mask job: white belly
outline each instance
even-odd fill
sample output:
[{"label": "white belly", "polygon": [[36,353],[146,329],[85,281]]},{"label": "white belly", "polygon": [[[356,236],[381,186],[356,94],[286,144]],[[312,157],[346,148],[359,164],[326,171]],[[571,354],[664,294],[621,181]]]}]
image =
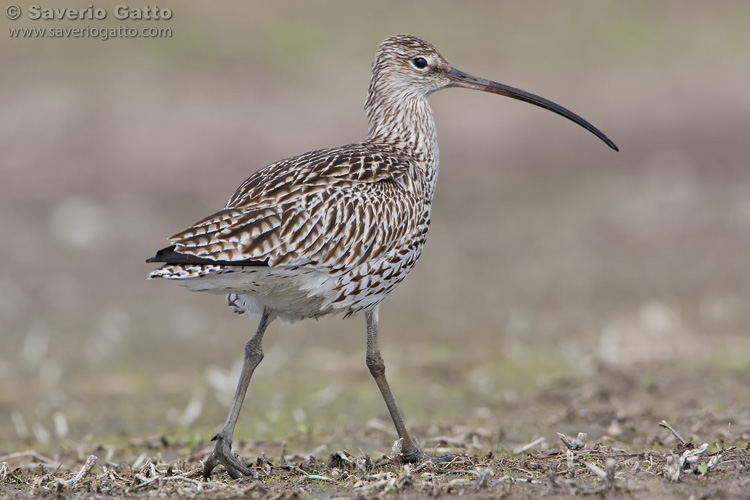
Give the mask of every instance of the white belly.
[{"label": "white belly", "polygon": [[381,302],[405,277],[416,261],[419,253],[415,252],[395,262],[381,261],[366,263],[356,268],[347,270],[334,270],[326,268],[299,266],[278,267],[202,265],[166,265],[152,272],[148,279],[161,278],[170,279],[191,290],[227,295],[228,304],[237,312],[259,315],[265,310],[270,312],[271,316],[290,321],[341,313],[348,316],[371,309]]},{"label": "white belly", "polygon": [[298,267],[281,268],[259,267],[187,266],[165,266],[152,272],[148,278],[164,278],[176,280],[178,284],[191,290],[220,294],[232,294],[227,298],[230,304],[237,312],[243,311],[253,315],[259,315],[266,309],[274,310],[275,316],[291,321],[334,313],[331,304],[338,295],[333,292],[338,277],[324,270]]}]

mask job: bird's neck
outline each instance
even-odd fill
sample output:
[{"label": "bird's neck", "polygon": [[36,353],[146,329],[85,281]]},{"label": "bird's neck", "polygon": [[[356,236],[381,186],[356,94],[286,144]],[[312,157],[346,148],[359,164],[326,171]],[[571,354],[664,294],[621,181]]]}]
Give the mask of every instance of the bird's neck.
[{"label": "bird's neck", "polygon": [[425,167],[435,171],[428,174],[431,178],[437,175],[438,153],[437,134],[431,108],[425,96],[402,92],[386,92],[371,88],[365,106],[369,123],[368,142],[387,144],[401,149],[414,158]]}]

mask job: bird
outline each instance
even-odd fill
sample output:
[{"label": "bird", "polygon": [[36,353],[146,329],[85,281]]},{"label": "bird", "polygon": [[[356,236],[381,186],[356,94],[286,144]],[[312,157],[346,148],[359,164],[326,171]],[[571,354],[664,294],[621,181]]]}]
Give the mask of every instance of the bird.
[{"label": "bird", "polygon": [[330,315],[364,315],[366,326],[366,364],[380,391],[395,426],[400,452],[395,459],[403,463],[446,459],[425,454],[407,430],[387,380],[378,340],[378,317],[381,303],[414,267],[424,247],[431,219],[431,210],[438,174],[439,154],[435,124],[427,96],[444,88],[466,88],[505,96],[545,108],[580,125],[618,152],[616,144],[583,118],[552,101],[513,87],[473,76],[452,67],[432,44],[413,35],[401,34],[385,37],[376,51],[364,107],[369,125],[367,138],[361,142],[310,152],[285,159],[255,171],[243,182],[222,209],[169,238],[169,244],[146,262],[162,264],[149,274],[149,279],[171,279],[191,290],[224,294],[233,311],[260,318],[256,331],[245,346],[243,366],[231,407],[222,430],[214,436],[215,446],[202,465],[205,479],[221,464],[232,479],[253,474],[232,449],[233,434],[252,375],[263,358],[262,341],[268,324],[275,319],[293,321]]}]

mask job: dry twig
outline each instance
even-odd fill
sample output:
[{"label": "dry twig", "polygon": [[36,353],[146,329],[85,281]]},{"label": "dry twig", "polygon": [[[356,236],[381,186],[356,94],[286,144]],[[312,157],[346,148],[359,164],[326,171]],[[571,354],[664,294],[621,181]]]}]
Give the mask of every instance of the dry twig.
[{"label": "dry twig", "polygon": [[4,462],[10,460],[18,458],[30,457],[34,461],[48,464],[53,463],[53,460],[49,458],[44,456],[33,450],[27,450],[8,454],[9,455],[0,456],[0,461]]},{"label": "dry twig", "polygon": [[147,480],[134,486],[134,487],[125,490],[126,493],[136,491],[144,488],[154,483],[168,482],[175,481],[185,482],[194,485],[199,492],[203,489],[203,483],[200,481],[188,478],[184,476],[179,475],[177,476],[168,476],[170,477],[158,476]]},{"label": "dry twig", "polygon": [[564,434],[558,432],[558,436],[568,449],[575,451],[580,450],[586,447],[587,439],[587,433],[579,432],[575,442],[571,442]]},{"label": "dry twig", "polygon": [[327,482],[333,481],[332,479],[321,475],[308,474],[303,476],[304,479],[308,480],[312,480],[329,481]]},{"label": "dry twig", "polygon": [[92,469],[95,465],[98,457],[94,455],[90,455],[79,472],[72,479],[62,482],[63,486],[70,487],[74,486],[81,481],[84,477],[90,473]]},{"label": "dry twig", "polygon": [[669,455],[667,458],[667,462],[665,468],[665,474],[670,481],[675,482],[680,479],[680,475],[685,463],[691,463],[698,460],[698,456],[705,452],[708,448],[708,443],[705,443],[698,448],[690,450],[685,450],[679,458],[674,455]]},{"label": "dry twig", "polygon": [[589,470],[602,479],[606,480],[607,476],[607,473],[602,469],[593,463],[591,462],[585,461],[584,464]]},{"label": "dry twig", "polygon": [[606,471],[606,481],[608,486],[612,489],[616,489],[615,478],[615,469],[616,463],[613,458],[608,458],[605,463]]},{"label": "dry twig", "polygon": [[520,454],[525,452],[545,442],[546,438],[542,436],[527,444],[516,448],[513,450],[513,454]]},{"label": "dry twig", "polygon": [[478,468],[479,474],[477,482],[478,489],[487,489],[489,486],[489,481],[492,471],[490,468]]},{"label": "dry twig", "polygon": [[659,423],[659,427],[660,426],[667,429],[671,431],[672,433],[683,445],[687,443],[687,442],[669,423],[665,420],[663,420]]}]

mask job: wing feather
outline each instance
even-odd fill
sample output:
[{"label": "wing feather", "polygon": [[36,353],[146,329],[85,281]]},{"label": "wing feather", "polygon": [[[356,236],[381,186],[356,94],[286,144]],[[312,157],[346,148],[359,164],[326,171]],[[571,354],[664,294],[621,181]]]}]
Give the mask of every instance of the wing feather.
[{"label": "wing feather", "polygon": [[396,150],[384,147],[379,149],[371,144],[361,143],[334,149],[316,151],[273,164],[251,175],[237,190],[223,209],[170,238],[171,248],[161,257],[170,256],[175,260],[197,258],[199,262],[215,262],[224,265],[245,265],[249,262],[257,262],[272,266],[284,266],[314,264],[332,268],[351,267],[384,254],[395,247],[415,225],[414,209],[420,201],[420,195],[411,182],[410,169],[415,168],[408,159]]}]

